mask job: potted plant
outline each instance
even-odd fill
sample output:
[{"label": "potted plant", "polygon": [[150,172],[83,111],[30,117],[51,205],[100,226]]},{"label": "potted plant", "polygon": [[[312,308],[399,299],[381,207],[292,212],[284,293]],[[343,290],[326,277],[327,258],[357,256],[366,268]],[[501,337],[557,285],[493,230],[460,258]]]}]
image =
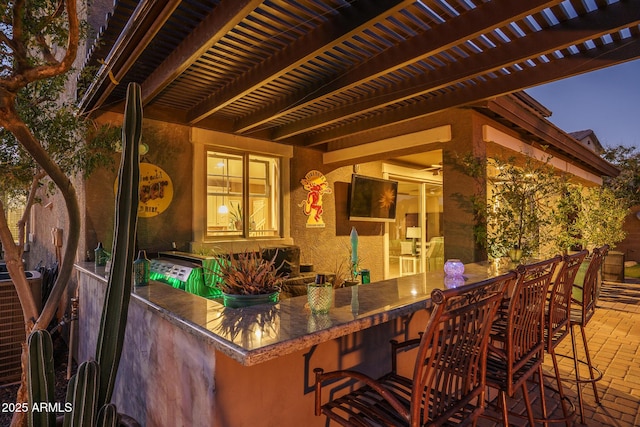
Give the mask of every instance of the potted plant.
[{"label": "potted plant", "polygon": [[239,231],[243,229],[243,218],[242,207],[239,201],[235,206],[230,201],[231,209],[229,210],[229,214],[235,230]]},{"label": "potted plant", "polygon": [[277,302],[283,281],[285,277],[278,275],[275,263],[277,250],[272,259],[263,259],[258,252],[244,250],[246,251],[238,254],[230,253],[228,257],[219,258],[219,268],[218,275],[222,281],[218,285],[223,295],[223,304],[227,307],[235,308],[252,305]]}]

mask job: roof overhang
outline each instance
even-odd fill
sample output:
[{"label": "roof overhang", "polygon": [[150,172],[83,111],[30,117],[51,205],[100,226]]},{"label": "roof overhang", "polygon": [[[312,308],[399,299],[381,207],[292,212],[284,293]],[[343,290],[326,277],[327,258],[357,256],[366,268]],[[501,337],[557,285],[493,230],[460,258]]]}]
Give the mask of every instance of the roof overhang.
[{"label": "roof overhang", "polygon": [[[103,63],[81,101],[82,110],[121,109],[128,82],[139,82],[142,89],[146,117],[238,135],[329,151],[333,141],[349,139],[357,146],[358,135],[379,127],[392,128],[402,135],[404,123],[451,108],[472,105],[541,84],[640,58],[640,0],[613,1],[483,0],[269,0],[117,0],[107,25],[102,29],[87,59],[87,65]],[[553,139],[566,154],[582,160],[579,151],[564,145],[564,138]],[[538,104],[539,120],[548,112]],[[507,109],[490,113],[511,117]],[[604,164],[601,173],[613,173]]]}]

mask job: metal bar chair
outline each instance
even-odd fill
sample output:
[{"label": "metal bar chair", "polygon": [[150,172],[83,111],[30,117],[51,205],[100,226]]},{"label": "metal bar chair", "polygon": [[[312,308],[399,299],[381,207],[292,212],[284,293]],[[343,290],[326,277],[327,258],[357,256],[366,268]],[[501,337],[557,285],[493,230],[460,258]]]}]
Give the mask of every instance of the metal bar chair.
[{"label": "metal bar chair", "polygon": [[572,291],[574,281],[578,271],[588,253],[587,249],[573,254],[564,256],[558,273],[551,286],[551,291],[549,295],[545,317],[545,349],[552,359],[558,394],[559,394],[565,422],[567,427],[571,425],[570,420],[575,413],[575,408],[572,404],[572,412],[567,407],[567,402],[562,385],[555,349],[570,333],[570,314]]},{"label": "metal bar chair", "polygon": [[491,330],[488,355],[486,380],[487,386],[498,391],[498,404],[501,408],[502,420],[494,420],[509,426],[508,416],[507,397],[513,397],[521,387],[527,411],[527,417],[530,425],[534,426],[534,417],[528,392],[526,382],[538,372],[543,419],[546,418],[546,408],[542,368],[544,353],[544,324],[545,304],[550,284],[556,267],[562,259],[559,255],[551,259],[527,265],[520,265],[517,269],[518,278],[511,294],[501,308]]},{"label": "metal bar chair", "polygon": [[[609,245],[604,245],[598,248],[594,248],[590,256],[589,264],[582,285],[578,284],[574,284],[574,288],[577,292],[573,294],[570,319],[570,328],[574,363],[581,422],[585,423],[581,383],[591,383],[593,390],[596,403],[600,404],[596,382],[602,378],[602,374],[592,363],[585,332],[585,328],[595,312],[597,300],[598,288],[602,262],[608,251]],[[580,360],[578,354],[574,329],[576,326],[580,329],[586,362]],[[580,374],[579,367],[580,363],[586,364],[589,369],[589,378],[583,378]]]},{"label": "metal bar chair", "polygon": [[[325,373],[322,369],[316,367],[315,402],[315,415],[323,415],[343,426],[438,426],[454,424],[475,425],[478,416],[484,409],[485,377],[488,336],[491,324],[505,291],[515,280],[516,274],[511,272],[506,274],[471,285],[455,289],[434,290],[430,296],[434,306],[430,318],[420,339],[412,378],[400,376],[395,370],[396,362],[393,353],[393,368],[390,373],[377,380],[356,371],[344,370]],[[322,404],[322,391],[329,386],[328,382],[339,388],[335,381],[347,379],[364,385],[351,392]],[[395,344],[392,349],[397,350],[403,344]],[[408,340],[409,345],[418,341]]]}]

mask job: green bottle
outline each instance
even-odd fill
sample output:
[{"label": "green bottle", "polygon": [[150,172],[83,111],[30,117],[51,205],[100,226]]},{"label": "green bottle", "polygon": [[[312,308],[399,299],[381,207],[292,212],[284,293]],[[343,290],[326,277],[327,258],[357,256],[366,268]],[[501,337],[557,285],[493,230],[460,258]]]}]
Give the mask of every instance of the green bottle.
[{"label": "green bottle", "polygon": [[149,284],[150,276],[150,260],[147,258],[145,250],[140,250],[138,254],[138,258],[134,261],[133,265],[134,275],[134,285],[137,287],[147,286]]},{"label": "green bottle", "polygon": [[101,267],[106,265],[106,254],[102,244],[102,242],[98,242],[98,244],[94,251],[95,257],[94,256],[95,262],[95,266],[97,267]]}]

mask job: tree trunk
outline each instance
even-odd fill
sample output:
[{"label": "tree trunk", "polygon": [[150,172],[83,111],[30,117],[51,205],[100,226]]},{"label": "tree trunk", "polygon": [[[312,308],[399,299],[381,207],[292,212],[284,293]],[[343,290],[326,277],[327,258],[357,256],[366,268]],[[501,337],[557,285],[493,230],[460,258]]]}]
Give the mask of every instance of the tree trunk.
[{"label": "tree trunk", "polygon": [[[55,162],[50,157],[12,108],[6,108],[0,116],[0,124],[14,135],[53,181],[57,186],[65,201],[68,217],[68,228],[66,246],[60,267],[59,274],[42,311],[39,316],[36,308],[20,257],[18,264],[12,259],[12,267],[7,263],[7,269],[12,268],[18,273],[22,270],[21,278],[14,282],[21,302],[25,319],[25,330],[27,335],[34,329],[45,329],[53,319],[72,273],[80,235],[80,223],[81,217],[75,189],[70,180]],[[24,344],[22,358],[23,362],[22,377],[16,403],[27,403],[25,368],[28,357],[26,346]],[[11,426],[16,427],[26,426],[26,417],[14,416]],[[5,238],[0,229],[0,235],[3,239],[3,247]],[[29,300],[34,307],[29,309]],[[10,246],[16,249],[12,241]]]}]

